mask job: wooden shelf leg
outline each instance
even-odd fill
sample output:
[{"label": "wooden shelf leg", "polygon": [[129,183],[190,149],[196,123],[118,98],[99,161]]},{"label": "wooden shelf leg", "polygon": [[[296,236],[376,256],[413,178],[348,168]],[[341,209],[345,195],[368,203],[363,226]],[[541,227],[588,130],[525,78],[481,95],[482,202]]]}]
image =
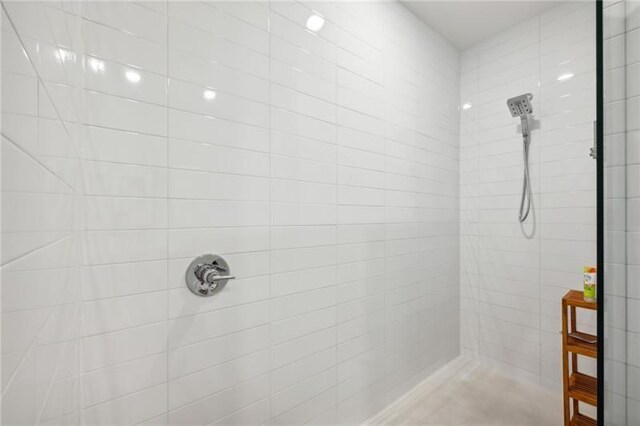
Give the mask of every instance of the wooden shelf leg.
[{"label": "wooden shelf leg", "polygon": [[568,324],[566,300],[562,300],[562,352],[563,374],[563,391],[564,413],[564,426],[570,426],[571,417],[569,395],[569,371],[567,345]]},{"label": "wooden shelf leg", "polygon": [[[570,332],[573,333],[577,331],[577,327],[576,310],[576,306],[570,306]],[[574,373],[578,371],[578,356],[575,352],[571,352],[571,372]],[[577,415],[579,412],[579,401],[573,398],[573,415]]]}]

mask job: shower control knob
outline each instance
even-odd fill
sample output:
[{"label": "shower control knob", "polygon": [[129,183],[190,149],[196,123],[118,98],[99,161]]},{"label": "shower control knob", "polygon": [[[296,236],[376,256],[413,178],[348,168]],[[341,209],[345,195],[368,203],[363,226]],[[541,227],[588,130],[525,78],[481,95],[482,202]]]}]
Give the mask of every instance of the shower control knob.
[{"label": "shower control knob", "polygon": [[231,275],[229,266],[225,259],[217,255],[207,254],[199,257],[193,260],[187,269],[185,278],[187,286],[194,294],[205,297],[210,296],[221,290],[226,285],[229,280],[235,279],[235,276]]}]

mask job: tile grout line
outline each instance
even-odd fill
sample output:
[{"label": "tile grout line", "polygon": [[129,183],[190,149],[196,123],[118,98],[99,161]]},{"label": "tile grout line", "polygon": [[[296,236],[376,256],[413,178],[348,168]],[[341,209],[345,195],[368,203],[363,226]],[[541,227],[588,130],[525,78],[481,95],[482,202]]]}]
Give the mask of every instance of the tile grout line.
[{"label": "tile grout line", "polygon": [[170,320],[169,316],[170,308],[170,300],[169,295],[171,286],[168,280],[170,274],[169,270],[170,260],[170,233],[171,213],[169,191],[171,187],[171,177],[172,173],[169,172],[170,157],[169,134],[170,117],[169,98],[169,87],[171,80],[169,76],[169,66],[171,50],[169,47],[170,37],[170,25],[171,15],[170,0],[161,0],[165,5],[166,15],[164,16],[165,24],[165,43],[166,55],[165,72],[166,76],[165,89],[165,115],[166,119],[165,138],[165,159],[166,181],[165,193],[166,225],[166,287],[166,329],[165,343],[166,345],[166,389],[164,417],[166,415],[166,422],[169,423],[170,402],[169,395],[169,388],[171,384],[170,375],[170,355],[173,349],[170,347],[169,334]]}]

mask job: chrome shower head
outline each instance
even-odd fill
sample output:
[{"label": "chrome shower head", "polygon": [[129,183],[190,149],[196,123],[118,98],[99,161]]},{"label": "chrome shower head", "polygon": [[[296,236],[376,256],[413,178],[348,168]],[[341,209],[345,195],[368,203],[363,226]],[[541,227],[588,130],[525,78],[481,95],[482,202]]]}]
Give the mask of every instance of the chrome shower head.
[{"label": "chrome shower head", "polygon": [[531,93],[527,93],[507,100],[507,104],[511,113],[512,117],[518,117],[522,118],[532,114],[533,110],[530,102],[533,97]]}]

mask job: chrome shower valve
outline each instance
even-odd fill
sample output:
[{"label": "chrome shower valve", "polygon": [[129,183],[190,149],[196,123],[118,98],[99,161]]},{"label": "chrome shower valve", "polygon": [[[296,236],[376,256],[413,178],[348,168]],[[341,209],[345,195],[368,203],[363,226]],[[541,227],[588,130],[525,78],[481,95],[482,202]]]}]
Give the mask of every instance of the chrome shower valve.
[{"label": "chrome shower valve", "polygon": [[193,260],[187,269],[185,278],[187,286],[194,294],[205,297],[210,296],[221,290],[226,285],[229,280],[235,279],[235,276],[231,275],[229,266],[225,259],[217,255],[207,254],[199,257]]}]

